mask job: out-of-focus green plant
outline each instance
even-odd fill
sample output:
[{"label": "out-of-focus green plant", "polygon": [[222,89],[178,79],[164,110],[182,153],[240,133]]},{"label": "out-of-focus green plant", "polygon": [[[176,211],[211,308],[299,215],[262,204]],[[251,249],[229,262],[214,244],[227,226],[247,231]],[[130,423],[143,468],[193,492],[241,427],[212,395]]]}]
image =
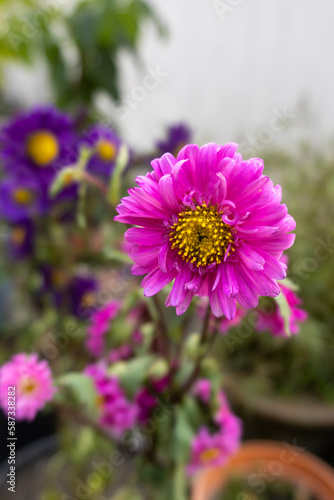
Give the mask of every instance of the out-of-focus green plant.
[{"label": "out-of-focus green plant", "polygon": [[70,10],[59,0],[45,3],[31,0],[1,0],[0,5],[0,15],[6,23],[0,41],[0,63],[9,58],[22,60],[26,62],[37,56],[43,58],[47,64],[51,82],[57,102],[65,106],[74,102],[90,104],[97,91],[106,91],[115,101],[120,98],[118,78],[118,58],[121,51],[128,50],[135,54],[144,22],[148,20],[152,20],[160,33],[164,33],[164,27],[150,6],[143,0],[108,0],[80,1]]}]

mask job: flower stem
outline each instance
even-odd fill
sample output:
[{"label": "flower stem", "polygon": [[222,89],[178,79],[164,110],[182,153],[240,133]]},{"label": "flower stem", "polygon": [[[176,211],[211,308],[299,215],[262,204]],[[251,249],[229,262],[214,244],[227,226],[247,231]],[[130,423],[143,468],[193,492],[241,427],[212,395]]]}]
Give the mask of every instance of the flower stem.
[{"label": "flower stem", "polygon": [[212,346],[218,332],[217,324],[209,339],[209,326],[211,311],[210,303],[207,308],[203,323],[200,341],[201,352],[196,361],[195,366],[191,374],[188,379],[183,386],[175,396],[178,402],[182,397],[186,393],[190,390],[200,374],[201,364],[203,360]]},{"label": "flower stem", "polygon": [[158,315],[158,330],[160,334],[159,339],[160,350],[167,360],[170,361],[169,337],[168,331],[163,312],[158,296],[154,295],[152,298],[154,304]]},{"label": "flower stem", "polygon": [[81,178],[87,182],[88,183],[95,186],[96,187],[101,191],[104,196],[108,196],[108,188],[100,179],[84,170],[81,174]]}]

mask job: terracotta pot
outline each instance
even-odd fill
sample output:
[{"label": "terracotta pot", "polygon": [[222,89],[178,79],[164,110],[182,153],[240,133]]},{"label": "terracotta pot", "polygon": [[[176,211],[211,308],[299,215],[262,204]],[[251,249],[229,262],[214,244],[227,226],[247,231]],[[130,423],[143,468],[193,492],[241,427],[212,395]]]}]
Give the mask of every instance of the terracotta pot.
[{"label": "terracotta pot", "polygon": [[285,481],[295,486],[302,486],[322,500],[334,500],[334,471],[331,467],[315,456],[298,448],[282,443],[266,441],[250,441],[243,444],[238,453],[233,456],[224,467],[208,469],[198,476],[194,482],[192,500],[213,500],[213,495],[223,492],[223,488],[231,477],[238,475],[248,478],[252,477],[252,485],[260,484],[261,479],[267,478],[268,482],[275,479]]}]

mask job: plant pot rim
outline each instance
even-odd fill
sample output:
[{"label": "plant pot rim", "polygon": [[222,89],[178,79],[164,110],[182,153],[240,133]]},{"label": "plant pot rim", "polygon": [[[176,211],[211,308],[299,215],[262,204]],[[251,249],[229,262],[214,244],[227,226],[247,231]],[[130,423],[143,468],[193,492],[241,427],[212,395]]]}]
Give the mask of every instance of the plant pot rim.
[{"label": "plant pot rim", "polygon": [[212,500],[213,495],[217,493],[231,476],[237,473],[248,474],[255,472],[254,463],[260,466],[261,471],[266,464],[269,476],[274,476],[307,486],[318,495],[321,500],[334,500],[334,471],[331,467],[316,456],[299,448],[281,442],[256,440],[244,442],[238,452],[232,456],[226,465],[218,468],[208,468],[195,478],[193,486],[192,500]]},{"label": "plant pot rim", "polygon": [[325,404],[315,398],[297,397],[289,399],[275,395],[271,396],[260,396],[243,388],[242,383],[245,377],[238,376],[230,372],[225,372],[223,385],[231,402],[251,412],[273,421],[305,428],[317,428],[321,427],[334,428],[334,405]]}]

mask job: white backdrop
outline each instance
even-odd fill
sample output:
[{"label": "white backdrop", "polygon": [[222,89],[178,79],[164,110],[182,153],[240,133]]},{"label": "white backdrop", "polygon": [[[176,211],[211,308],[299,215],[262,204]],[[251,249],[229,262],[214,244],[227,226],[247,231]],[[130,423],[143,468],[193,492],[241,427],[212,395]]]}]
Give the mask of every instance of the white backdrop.
[{"label": "white backdrop", "polygon": [[[140,46],[141,64],[136,64],[130,56],[125,54],[121,59],[125,106],[115,112],[123,132],[130,142],[138,147],[145,147],[162,134],[165,125],[176,121],[185,120],[193,127],[199,142],[210,140],[218,141],[240,140],[244,145],[259,148],[278,143],[292,145],[304,137],[318,144],[334,135],[334,66],[333,62],[334,36],[334,1],[328,0],[150,0],[169,29],[169,38],[159,39],[152,25],[147,26]],[[40,71],[38,76],[25,73],[25,89],[24,100],[31,102],[49,97]],[[22,92],[22,79],[18,81],[17,70],[11,69],[7,78],[9,93]],[[106,99],[101,96],[98,100],[100,107],[111,112]]]}]

